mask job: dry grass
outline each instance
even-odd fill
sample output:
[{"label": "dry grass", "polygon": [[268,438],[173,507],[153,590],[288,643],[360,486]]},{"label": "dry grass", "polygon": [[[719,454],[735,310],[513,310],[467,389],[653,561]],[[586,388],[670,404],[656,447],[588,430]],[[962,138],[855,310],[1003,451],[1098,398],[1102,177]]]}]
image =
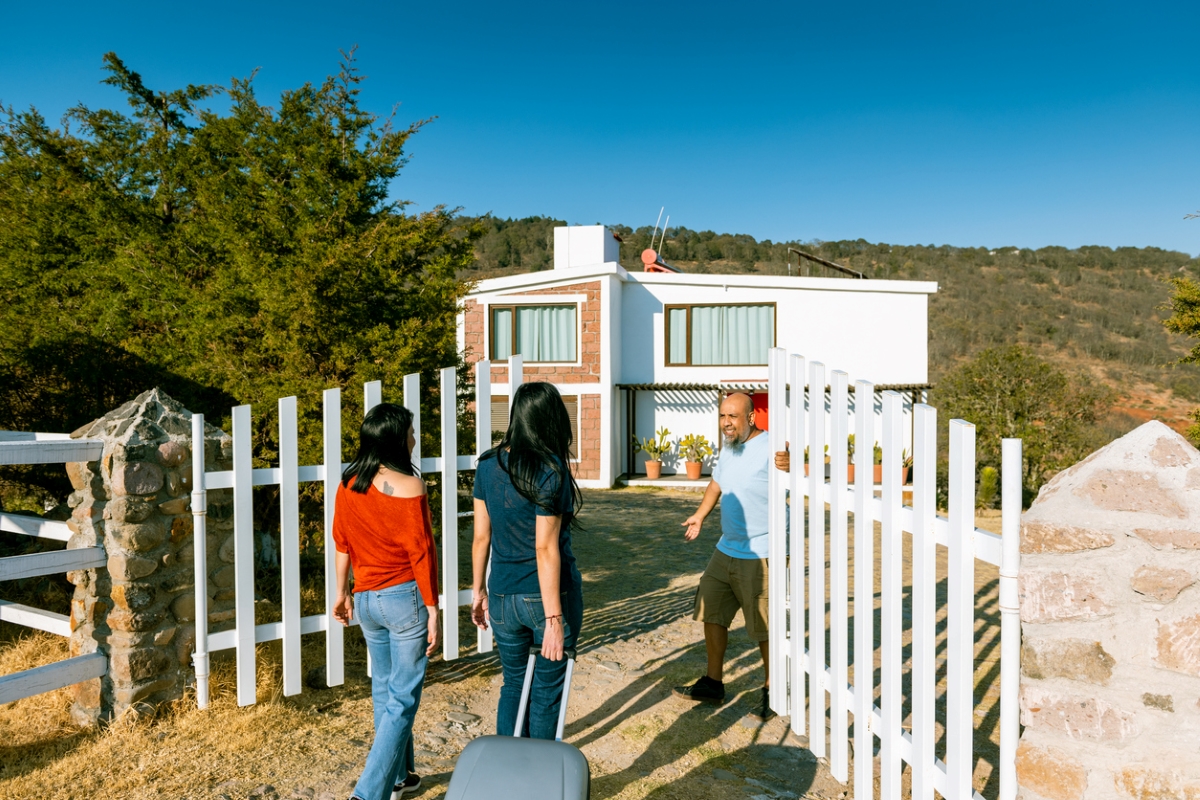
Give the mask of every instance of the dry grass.
[{"label": "dry grass", "polygon": [[[369,725],[370,695],[361,681],[336,689],[283,699],[278,646],[259,647],[257,705],[245,709],[236,707],[233,658],[214,658],[211,708],[200,712],[191,693],[153,717],[130,713],[98,730],[77,731],[68,719],[69,698],[65,690],[32,697],[0,708],[0,798],[168,798],[217,796],[217,785],[242,796],[258,784],[273,784],[282,791],[316,785],[347,790],[360,765],[357,750],[348,758],[339,758],[347,740],[371,735],[362,729],[360,706],[365,703]],[[63,639],[39,634],[21,638],[0,656],[0,672],[8,673],[66,657]]]}]

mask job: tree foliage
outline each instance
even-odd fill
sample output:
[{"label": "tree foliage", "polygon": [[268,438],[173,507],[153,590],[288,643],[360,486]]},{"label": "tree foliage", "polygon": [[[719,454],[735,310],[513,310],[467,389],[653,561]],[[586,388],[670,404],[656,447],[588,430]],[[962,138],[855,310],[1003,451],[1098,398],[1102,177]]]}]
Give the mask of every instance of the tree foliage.
[{"label": "tree foliage", "polygon": [[[406,161],[405,145],[424,123],[398,127],[359,106],[360,76],[349,53],[335,76],[283,93],[274,107],[258,100],[252,78],[233,80],[227,88],[190,85],[174,91],[153,91],[112,52],[104,57],[105,80],[128,102],[128,112],[75,106],[57,128],[35,111],[6,110],[0,125],[0,304],[9,323],[0,328],[0,429],[71,430],[154,384],[219,422],[234,402],[270,407],[279,396],[298,395],[305,410],[302,432],[319,424],[319,390],[379,379],[398,387],[402,374],[456,364],[455,311],[466,285],[456,275],[471,263],[479,226],[455,219],[450,208],[409,215],[388,193]],[[262,420],[259,452],[269,454],[276,426]]]},{"label": "tree foliage", "polygon": [[1001,467],[1001,443],[1004,438],[1023,439],[1023,486],[1031,496],[1056,472],[1078,461],[1098,446],[1096,424],[1112,400],[1112,391],[1095,383],[1083,374],[1072,375],[1046,362],[1019,345],[985,349],[970,361],[950,372],[934,390],[933,401],[945,418],[963,418],[976,425],[977,464],[981,467]]},{"label": "tree foliage", "polygon": [[[1162,322],[1168,330],[1194,340],[1200,338],[1200,284],[1190,278],[1175,277],[1171,281],[1173,290],[1166,306],[1172,313]],[[1200,408],[1190,412],[1193,423],[1186,431],[1188,438],[1195,444],[1200,445]],[[1200,342],[1193,344],[1187,354],[1180,358],[1181,363],[1200,363]]]}]

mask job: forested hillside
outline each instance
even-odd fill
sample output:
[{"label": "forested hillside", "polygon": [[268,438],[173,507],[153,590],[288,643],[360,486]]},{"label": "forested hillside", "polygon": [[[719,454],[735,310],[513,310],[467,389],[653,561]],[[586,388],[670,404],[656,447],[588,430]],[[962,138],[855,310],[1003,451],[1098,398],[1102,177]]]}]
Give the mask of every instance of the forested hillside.
[{"label": "forested hillside", "polygon": [[[930,304],[930,372],[933,383],[972,354],[991,346],[1020,343],[1057,364],[1088,372],[1117,390],[1122,399],[1118,410],[1140,420],[1157,415],[1179,423],[1184,410],[1200,402],[1200,367],[1175,363],[1189,349],[1184,339],[1166,331],[1160,322],[1168,315],[1162,307],[1170,295],[1169,276],[1200,274],[1200,261],[1185,254],[1153,248],[1048,247],[1035,250],[1010,247],[994,249],[945,246],[873,244],[863,240],[828,242],[761,242],[748,235],[720,234],[672,227],[661,249],[665,261],[690,272],[786,274],[790,266],[792,274],[832,274],[787,252],[793,246],[877,278],[937,281],[939,287]],[[487,232],[476,244],[476,263],[465,277],[478,278],[552,268],[552,228],[564,222],[539,217],[514,220],[480,219]],[[639,253],[649,245],[653,228],[609,225],[624,238],[620,259],[627,267],[641,269]]]}]

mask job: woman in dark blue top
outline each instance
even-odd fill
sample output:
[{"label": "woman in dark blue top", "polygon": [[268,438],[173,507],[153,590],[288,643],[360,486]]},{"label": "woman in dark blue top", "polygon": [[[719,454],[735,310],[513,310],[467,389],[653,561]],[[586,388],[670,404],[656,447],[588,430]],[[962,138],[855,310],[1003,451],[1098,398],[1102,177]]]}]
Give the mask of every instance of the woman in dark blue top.
[{"label": "woman in dark blue top", "polygon": [[[570,526],[581,501],[581,493],[567,466],[572,435],[568,413],[556,388],[544,382],[520,385],[514,396],[509,427],[499,445],[481,456],[475,475],[472,620],[482,629],[492,626],[504,676],[497,717],[497,733],[508,735],[513,733],[530,648],[540,646],[523,735],[545,739],[554,739],[566,665],[564,650],[574,649],[582,619],[582,584],[570,543]],[[485,587],[489,558],[492,568]]]}]

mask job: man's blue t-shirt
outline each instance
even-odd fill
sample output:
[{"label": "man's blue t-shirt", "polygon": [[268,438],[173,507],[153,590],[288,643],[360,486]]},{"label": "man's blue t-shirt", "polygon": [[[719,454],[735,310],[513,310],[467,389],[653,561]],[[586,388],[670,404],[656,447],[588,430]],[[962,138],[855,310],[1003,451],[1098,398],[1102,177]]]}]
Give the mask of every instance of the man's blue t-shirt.
[{"label": "man's blue t-shirt", "polygon": [[[548,467],[538,476],[539,498],[558,511],[551,513],[520,494],[513,485],[509,473],[503,470],[497,460],[503,459],[506,467],[508,454],[500,450],[496,456],[479,462],[476,472],[473,496],[485,502],[491,522],[491,571],[488,581],[488,592],[498,594],[540,594],[541,590],[537,574],[535,529],[537,516],[570,515],[574,510],[570,482],[560,478]],[[571,548],[569,520],[564,519],[559,538],[560,556],[560,592],[570,591],[582,584]]]},{"label": "man's blue t-shirt", "polygon": [[716,548],[730,557],[742,559],[766,559],[769,551],[768,523],[769,468],[772,462],[768,435],[764,431],[739,446],[724,445],[711,475],[721,489],[720,505],[721,511],[722,535]]}]

